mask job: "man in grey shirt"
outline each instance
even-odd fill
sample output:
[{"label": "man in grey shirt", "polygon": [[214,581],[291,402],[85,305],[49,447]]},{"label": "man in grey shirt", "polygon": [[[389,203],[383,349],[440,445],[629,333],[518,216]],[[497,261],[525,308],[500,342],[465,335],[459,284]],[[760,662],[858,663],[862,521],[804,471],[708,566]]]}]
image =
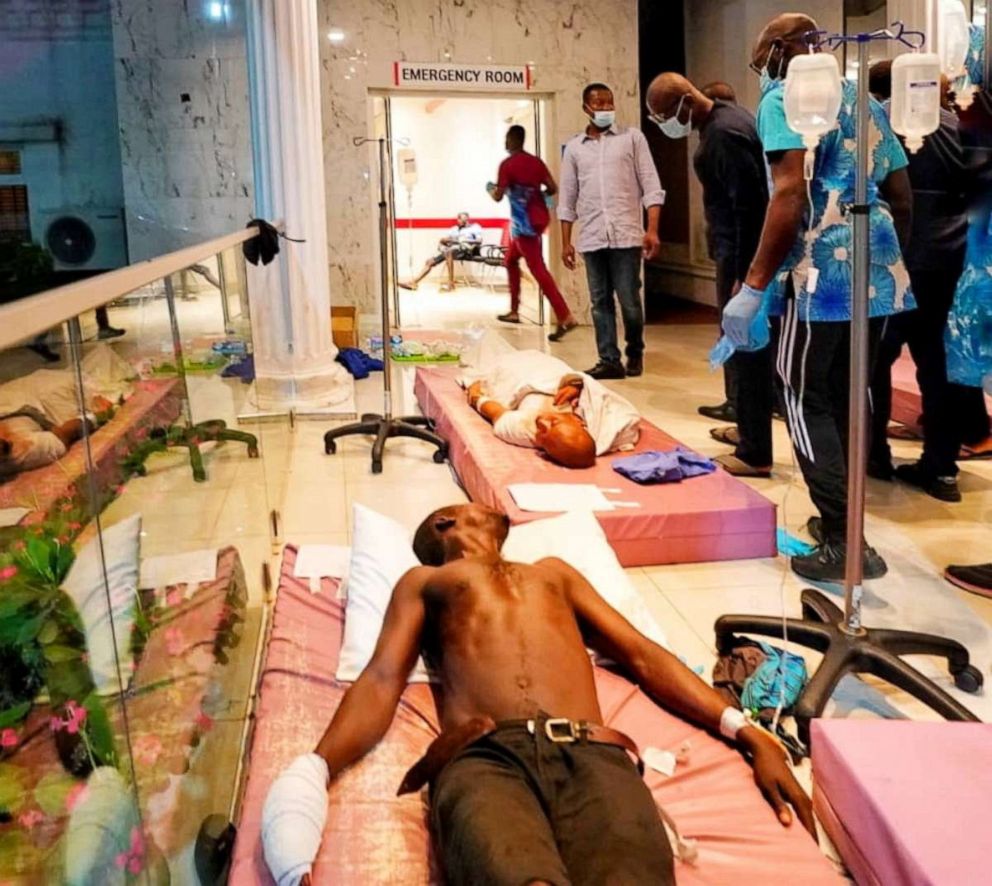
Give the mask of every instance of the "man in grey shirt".
[{"label": "man in grey shirt", "polygon": [[[640,271],[642,258],[655,258],[660,250],[658,227],[665,196],[644,134],[637,128],[619,129],[615,124],[613,92],[602,83],[592,83],[583,90],[583,110],[591,120],[585,131],[568,142],[563,155],[558,213],[562,228],[563,260],[567,269],[576,269],[576,249],[583,255],[590,290],[599,362],[587,374],[598,379],[620,379],[643,374],[644,314],[640,296]],[[617,341],[614,291],[619,299],[626,340],[626,369],[622,363]],[[572,228],[576,220],[580,225],[577,246],[572,244]],[[643,228],[643,210],[648,212],[647,232]]]}]

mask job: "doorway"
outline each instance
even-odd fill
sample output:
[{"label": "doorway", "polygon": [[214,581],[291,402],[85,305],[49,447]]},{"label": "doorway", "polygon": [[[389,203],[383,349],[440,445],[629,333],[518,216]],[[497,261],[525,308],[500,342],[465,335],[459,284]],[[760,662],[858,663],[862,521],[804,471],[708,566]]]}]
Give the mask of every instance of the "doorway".
[{"label": "doorway", "polygon": [[[391,271],[392,326],[406,329],[443,330],[502,326],[496,317],[509,309],[509,287],[501,256],[509,242],[509,204],[507,198],[496,204],[486,191],[486,183],[496,180],[499,164],[506,156],[504,138],[509,125],[522,125],[526,131],[525,149],[546,160],[546,99],[532,97],[474,97],[420,94],[373,96],[375,136],[387,138],[391,171],[389,200]],[[450,233],[461,211],[481,227],[482,245],[468,260],[436,264],[411,291],[400,287],[419,278],[428,262],[440,253],[439,241]],[[524,266],[520,313],[522,323],[544,326],[546,311],[538,289]],[[546,262],[549,258],[547,237],[543,245]]]}]

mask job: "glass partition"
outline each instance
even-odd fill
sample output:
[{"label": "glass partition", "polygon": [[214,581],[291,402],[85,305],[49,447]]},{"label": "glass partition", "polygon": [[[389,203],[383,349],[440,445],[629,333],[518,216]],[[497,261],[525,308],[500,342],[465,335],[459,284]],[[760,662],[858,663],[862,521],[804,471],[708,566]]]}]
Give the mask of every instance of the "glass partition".
[{"label": "glass partition", "polygon": [[265,595],[288,456],[288,422],[254,417],[252,348],[242,253],[239,246],[124,296],[29,342],[0,351],[0,883],[197,883],[192,852],[207,817],[228,818],[235,802]]}]

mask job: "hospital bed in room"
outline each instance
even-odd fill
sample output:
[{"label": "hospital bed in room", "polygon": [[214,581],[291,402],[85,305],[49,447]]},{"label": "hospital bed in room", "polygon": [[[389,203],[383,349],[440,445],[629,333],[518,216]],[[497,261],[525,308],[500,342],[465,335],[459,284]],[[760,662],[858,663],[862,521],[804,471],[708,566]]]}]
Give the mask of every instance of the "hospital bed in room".
[{"label": "hospital bed in room", "polygon": [[[457,382],[458,367],[417,368],[414,391],[423,413],[434,422],[438,434],[448,441],[450,461],[469,497],[507,514],[514,525],[546,517],[550,514],[522,511],[506,487],[514,483],[576,483],[621,490],[609,498],[636,505],[595,514],[623,566],[627,567],[768,557],[776,555],[776,505],[746,484],[723,471],[677,483],[646,486],[634,483],[611,469],[613,459],[632,453],[611,453],[600,457],[593,469],[569,470],[541,458],[534,450],[513,446],[497,439],[488,423],[467,404],[464,392]],[[643,418],[640,439],[635,451],[674,449],[680,443]]]},{"label": "hospital bed in room", "polygon": [[[755,788],[750,768],[731,747],[658,708],[622,676],[596,667],[596,682],[606,723],[631,735],[642,746],[675,750],[689,742],[688,758],[670,778],[649,769],[646,780],[657,800],[673,818],[683,838],[695,840],[699,855],[694,864],[677,862],[678,881],[683,884],[840,883],[832,865],[798,824],[785,830]],[[238,886],[271,886],[273,881],[263,859],[260,830],[264,800],[274,778],[295,756],[313,750],[348,686],[335,679],[346,609],[338,596],[339,581],[323,578],[316,593],[306,579],[294,577],[297,549],[285,547],[269,642],[262,667],[254,733],[249,752],[246,784],[229,882]],[[387,736],[371,754],[333,781],[330,790],[329,814],[312,882],[326,886],[372,886],[385,883],[424,884],[441,883],[432,855],[422,795],[395,796],[403,776],[437,733],[437,714],[429,684],[409,684]]]},{"label": "hospital bed in room", "polygon": [[[190,813],[202,808],[202,798],[210,795],[203,782],[228,771],[233,779],[235,763],[223,755],[223,731],[213,721],[229,715],[217,706],[235,695],[226,682],[236,677],[223,667],[229,652],[239,641],[247,598],[244,570],[237,549],[228,546],[217,552],[216,578],[193,587],[179,586],[140,591],[142,607],[153,626],[138,657],[122,706],[119,695],[104,696],[104,704],[115,738],[121,772],[128,772],[127,752],[133,753],[137,795],[146,832],[158,852],[170,860],[195,840],[203,816]],[[19,771],[25,806],[11,821],[0,823],[6,865],[15,866],[17,853],[45,854],[53,864],[59,864],[59,842],[66,830],[74,798],[84,796],[85,779],[76,779],[62,766],[49,725],[53,710],[45,703],[36,703],[21,731],[24,737],[19,747],[2,760],[6,772]],[[125,744],[125,715],[129,734],[129,746]]]}]

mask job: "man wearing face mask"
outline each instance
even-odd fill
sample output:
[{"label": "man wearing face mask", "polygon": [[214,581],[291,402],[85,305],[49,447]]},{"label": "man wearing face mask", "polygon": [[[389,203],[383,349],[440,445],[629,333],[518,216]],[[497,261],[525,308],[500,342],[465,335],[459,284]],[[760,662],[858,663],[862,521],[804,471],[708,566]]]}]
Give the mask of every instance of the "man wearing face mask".
[{"label": "man wearing face mask", "polygon": [[[683,139],[695,128],[699,133],[699,144],[693,159],[695,173],[701,184],[710,253],[716,264],[716,288],[719,309],[723,310],[737,286],[744,279],[756,251],[768,201],[768,192],[763,150],[752,115],[739,105],[709,98],[684,77],[674,72],[657,76],[648,89],[646,100],[650,118],[668,138]],[[739,350],[724,366],[726,402],[718,407],[700,407],[700,413],[714,419],[736,422],[739,430],[736,437],[723,428],[711,432],[716,439],[736,445],[735,453],[714,459],[734,476],[770,477],[772,461],[773,351],[769,345],[755,352]]]},{"label": "man wearing face mask", "polygon": [[[756,124],[772,174],[772,193],[756,254],[739,290],[723,311],[723,329],[734,344],[747,345],[750,326],[761,305],[765,289],[782,273],[787,273],[792,283],[784,308],[777,359],[791,439],[812,500],[821,515],[809,519],[808,530],[819,545],[812,554],[791,559],[793,571],[810,580],[842,582],[846,569],[848,399],[853,267],[853,220],[845,208],[854,203],[856,168],[856,86],[844,81],[843,100],[836,127],[822,138],[815,152],[811,181],[805,179],[806,152],[801,137],[787,126],[783,82],[791,59],[810,50],[809,39],[818,28],[814,20],[802,14],[784,14],[773,19],[760,34],[752,54],[751,68],[762,77],[762,94]],[[912,220],[912,196],[905,155],[881,106],[872,99],[869,110],[871,131],[869,206],[871,265],[868,333],[873,362],[886,317],[915,307],[900,247],[908,241]],[[865,579],[879,578],[887,572],[885,561],[865,544],[863,570]]]},{"label": "man wearing face mask", "polygon": [[[583,90],[583,111],[591,120],[585,130],[567,143],[562,160],[561,192],[558,212],[562,230],[563,264],[572,271],[576,266],[576,250],[583,254],[591,297],[599,362],[586,373],[597,379],[620,379],[643,374],[644,312],[640,294],[640,261],[656,257],[660,249],[658,227],[665,196],[644,134],[637,128],[620,129],[616,126],[613,93],[605,84],[592,83]],[[622,363],[617,341],[614,291],[620,303],[626,342],[626,368]],[[580,225],[577,243],[571,242],[575,221]],[[644,209],[648,217],[646,233],[643,221]]]}]

